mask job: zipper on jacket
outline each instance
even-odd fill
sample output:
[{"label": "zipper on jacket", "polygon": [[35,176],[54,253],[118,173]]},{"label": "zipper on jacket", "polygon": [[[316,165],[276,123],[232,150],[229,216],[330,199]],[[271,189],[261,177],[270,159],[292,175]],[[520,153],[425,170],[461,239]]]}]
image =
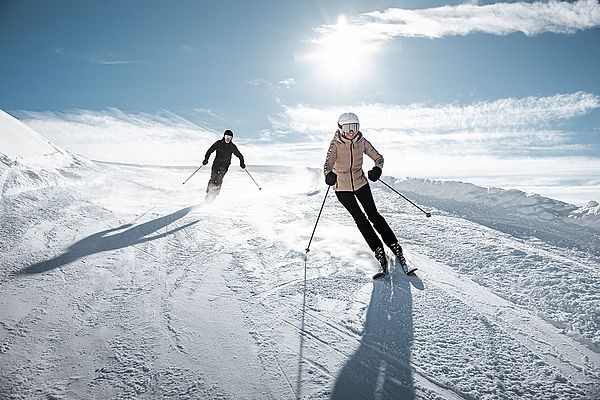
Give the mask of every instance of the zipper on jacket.
[{"label": "zipper on jacket", "polygon": [[353,169],[352,171],[353,163],[353,143],[351,140],[350,145],[350,173],[352,190],[353,192],[355,191],[354,187],[353,176]]}]

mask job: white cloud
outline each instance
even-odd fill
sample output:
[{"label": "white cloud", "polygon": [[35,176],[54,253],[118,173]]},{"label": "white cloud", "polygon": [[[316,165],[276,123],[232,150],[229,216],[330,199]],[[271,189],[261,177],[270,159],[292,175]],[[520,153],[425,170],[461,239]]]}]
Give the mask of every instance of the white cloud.
[{"label": "white cloud", "polygon": [[270,83],[264,79],[258,78],[256,79],[245,81],[246,84],[253,86],[260,86],[265,85],[270,86]]},{"label": "white cloud", "polygon": [[216,133],[201,127],[175,114],[165,110],[156,115],[141,113],[126,113],[114,108],[101,111],[77,110],[62,113],[50,112],[33,112],[21,111],[16,113],[19,118],[30,127],[58,145],[70,151],[96,160],[148,164],[179,165],[197,164],[203,157],[207,147],[220,137],[220,133]]},{"label": "white cloud", "polygon": [[204,108],[194,108],[192,111],[197,114],[204,115],[209,117],[214,120],[221,122],[228,122],[227,118],[226,118],[222,115],[210,109]]},{"label": "white cloud", "polygon": [[89,61],[95,64],[104,65],[116,65],[131,64],[135,64],[139,63],[138,61],[128,60],[116,60],[100,58],[96,57],[93,57],[89,59]]},{"label": "white cloud", "polygon": [[104,65],[138,64],[143,62],[136,60],[130,60],[120,56],[112,54],[102,54],[91,52],[79,52],[68,50],[59,47],[52,49],[52,52],[60,56],[64,56],[73,58],[82,59],[93,64]]},{"label": "white cloud", "polygon": [[[580,30],[594,28],[600,26],[600,4],[595,0],[579,0],[575,2],[559,1],[499,3],[485,5],[471,4],[412,10],[396,8],[391,8],[382,12],[378,11],[363,14],[351,21],[355,30],[360,31],[364,39],[376,42],[386,41],[396,37],[416,37],[439,38],[447,36],[461,36],[479,32],[497,35],[505,35],[518,32],[528,35],[535,35],[547,32],[570,34]],[[325,37],[336,32],[336,25],[327,25],[316,29]]]},{"label": "white cloud", "polygon": [[252,86],[263,87],[267,90],[272,92],[276,92],[280,89],[283,88],[287,89],[296,84],[295,78],[289,78],[277,81],[277,83],[274,83],[271,81],[260,78],[251,80],[245,81],[245,83]]},{"label": "white cloud", "polygon": [[275,131],[301,133],[306,136],[319,139],[332,133],[337,128],[336,123],[338,117],[341,113],[351,111],[358,115],[363,129],[389,135],[396,133],[404,135],[429,135],[456,134],[475,137],[487,133],[487,138],[494,134],[514,135],[519,132],[547,132],[558,122],[578,117],[600,107],[600,97],[583,92],[568,94],[558,94],[546,97],[508,98],[492,101],[485,101],[467,105],[442,105],[428,106],[420,104],[413,104],[405,106],[380,104],[381,103],[319,108],[302,105],[285,107],[284,112],[271,118]]},{"label": "white cloud", "polygon": [[295,79],[293,78],[289,78],[287,79],[281,80],[277,83],[281,86],[288,88],[296,84]]}]

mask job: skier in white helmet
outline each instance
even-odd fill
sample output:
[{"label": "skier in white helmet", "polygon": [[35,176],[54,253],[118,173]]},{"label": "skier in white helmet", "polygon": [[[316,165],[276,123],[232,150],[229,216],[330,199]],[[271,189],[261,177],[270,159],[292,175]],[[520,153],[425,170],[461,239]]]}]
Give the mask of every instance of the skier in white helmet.
[{"label": "skier in white helmet", "polygon": [[[328,150],[324,166],[324,171],[326,183],[333,187],[339,201],[351,214],[356,224],[375,256],[380,265],[379,271],[373,276],[374,279],[385,275],[388,271],[388,262],[384,250],[382,240],[392,251],[401,265],[405,268],[406,262],[400,245],[395,235],[382,215],[377,211],[369,185],[362,168],[363,164],[363,154],[369,156],[375,163],[374,167],[368,171],[368,179],[375,182],[380,178],[384,161],[383,157],[361,133],[358,117],[353,113],[343,113],[338,120],[338,128]],[[376,230],[381,236],[381,240],[375,232]],[[364,211],[360,209],[359,201]]]}]

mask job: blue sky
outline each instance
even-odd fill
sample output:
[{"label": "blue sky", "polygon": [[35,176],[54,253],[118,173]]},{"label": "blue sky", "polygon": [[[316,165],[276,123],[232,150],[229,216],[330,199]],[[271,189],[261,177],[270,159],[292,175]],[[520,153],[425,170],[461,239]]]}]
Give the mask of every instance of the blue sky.
[{"label": "blue sky", "polygon": [[[199,126],[207,134],[234,129],[237,141],[254,147],[290,143],[316,143],[315,152],[331,137],[339,112],[357,111],[364,131],[374,143],[389,147],[388,160],[407,160],[389,163],[393,172],[442,178],[478,179],[481,174],[475,172],[485,158],[489,177],[494,170],[501,180],[488,182],[509,185],[514,176],[501,171],[520,168],[537,159],[536,172],[552,167],[547,176],[564,174],[564,166],[580,166],[561,181],[547,180],[536,186],[587,186],[587,194],[600,199],[600,176],[595,173],[600,157],[600,6],[596,0],[570,2],[412,1],[58,1],[3,0],[0,9],[0,107],[27,122],[36,129],[69,149],[68,140],[61,135],[66,125],[84,130],[90,120],[109,119],[125,131],[143,119],[148,126],[171,125],[180,117]],[[93,137],[82,134],[91,143],[102,140],[97,132]],[[526,176],[521,176],[515,187],[525,186]],[[451,172],[456,162],[463,163]]]}]

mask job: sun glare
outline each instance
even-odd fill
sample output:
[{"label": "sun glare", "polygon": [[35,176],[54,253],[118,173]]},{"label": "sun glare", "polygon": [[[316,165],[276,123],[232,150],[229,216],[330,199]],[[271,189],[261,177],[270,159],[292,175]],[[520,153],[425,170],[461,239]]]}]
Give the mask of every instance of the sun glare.
[{"label": "sun glare", "polygon": [[367,40],[364,33],[359,28],[348,23],[344,16],[340,16],[336,25],[330,26],[328,31],[314,44],[318,47],[308,57],[308,61],[313,65],[315,73],[320,81],[335,86],[353,86],[361,83],[369,76],[371,60],[377,48],[375,43]]}]

